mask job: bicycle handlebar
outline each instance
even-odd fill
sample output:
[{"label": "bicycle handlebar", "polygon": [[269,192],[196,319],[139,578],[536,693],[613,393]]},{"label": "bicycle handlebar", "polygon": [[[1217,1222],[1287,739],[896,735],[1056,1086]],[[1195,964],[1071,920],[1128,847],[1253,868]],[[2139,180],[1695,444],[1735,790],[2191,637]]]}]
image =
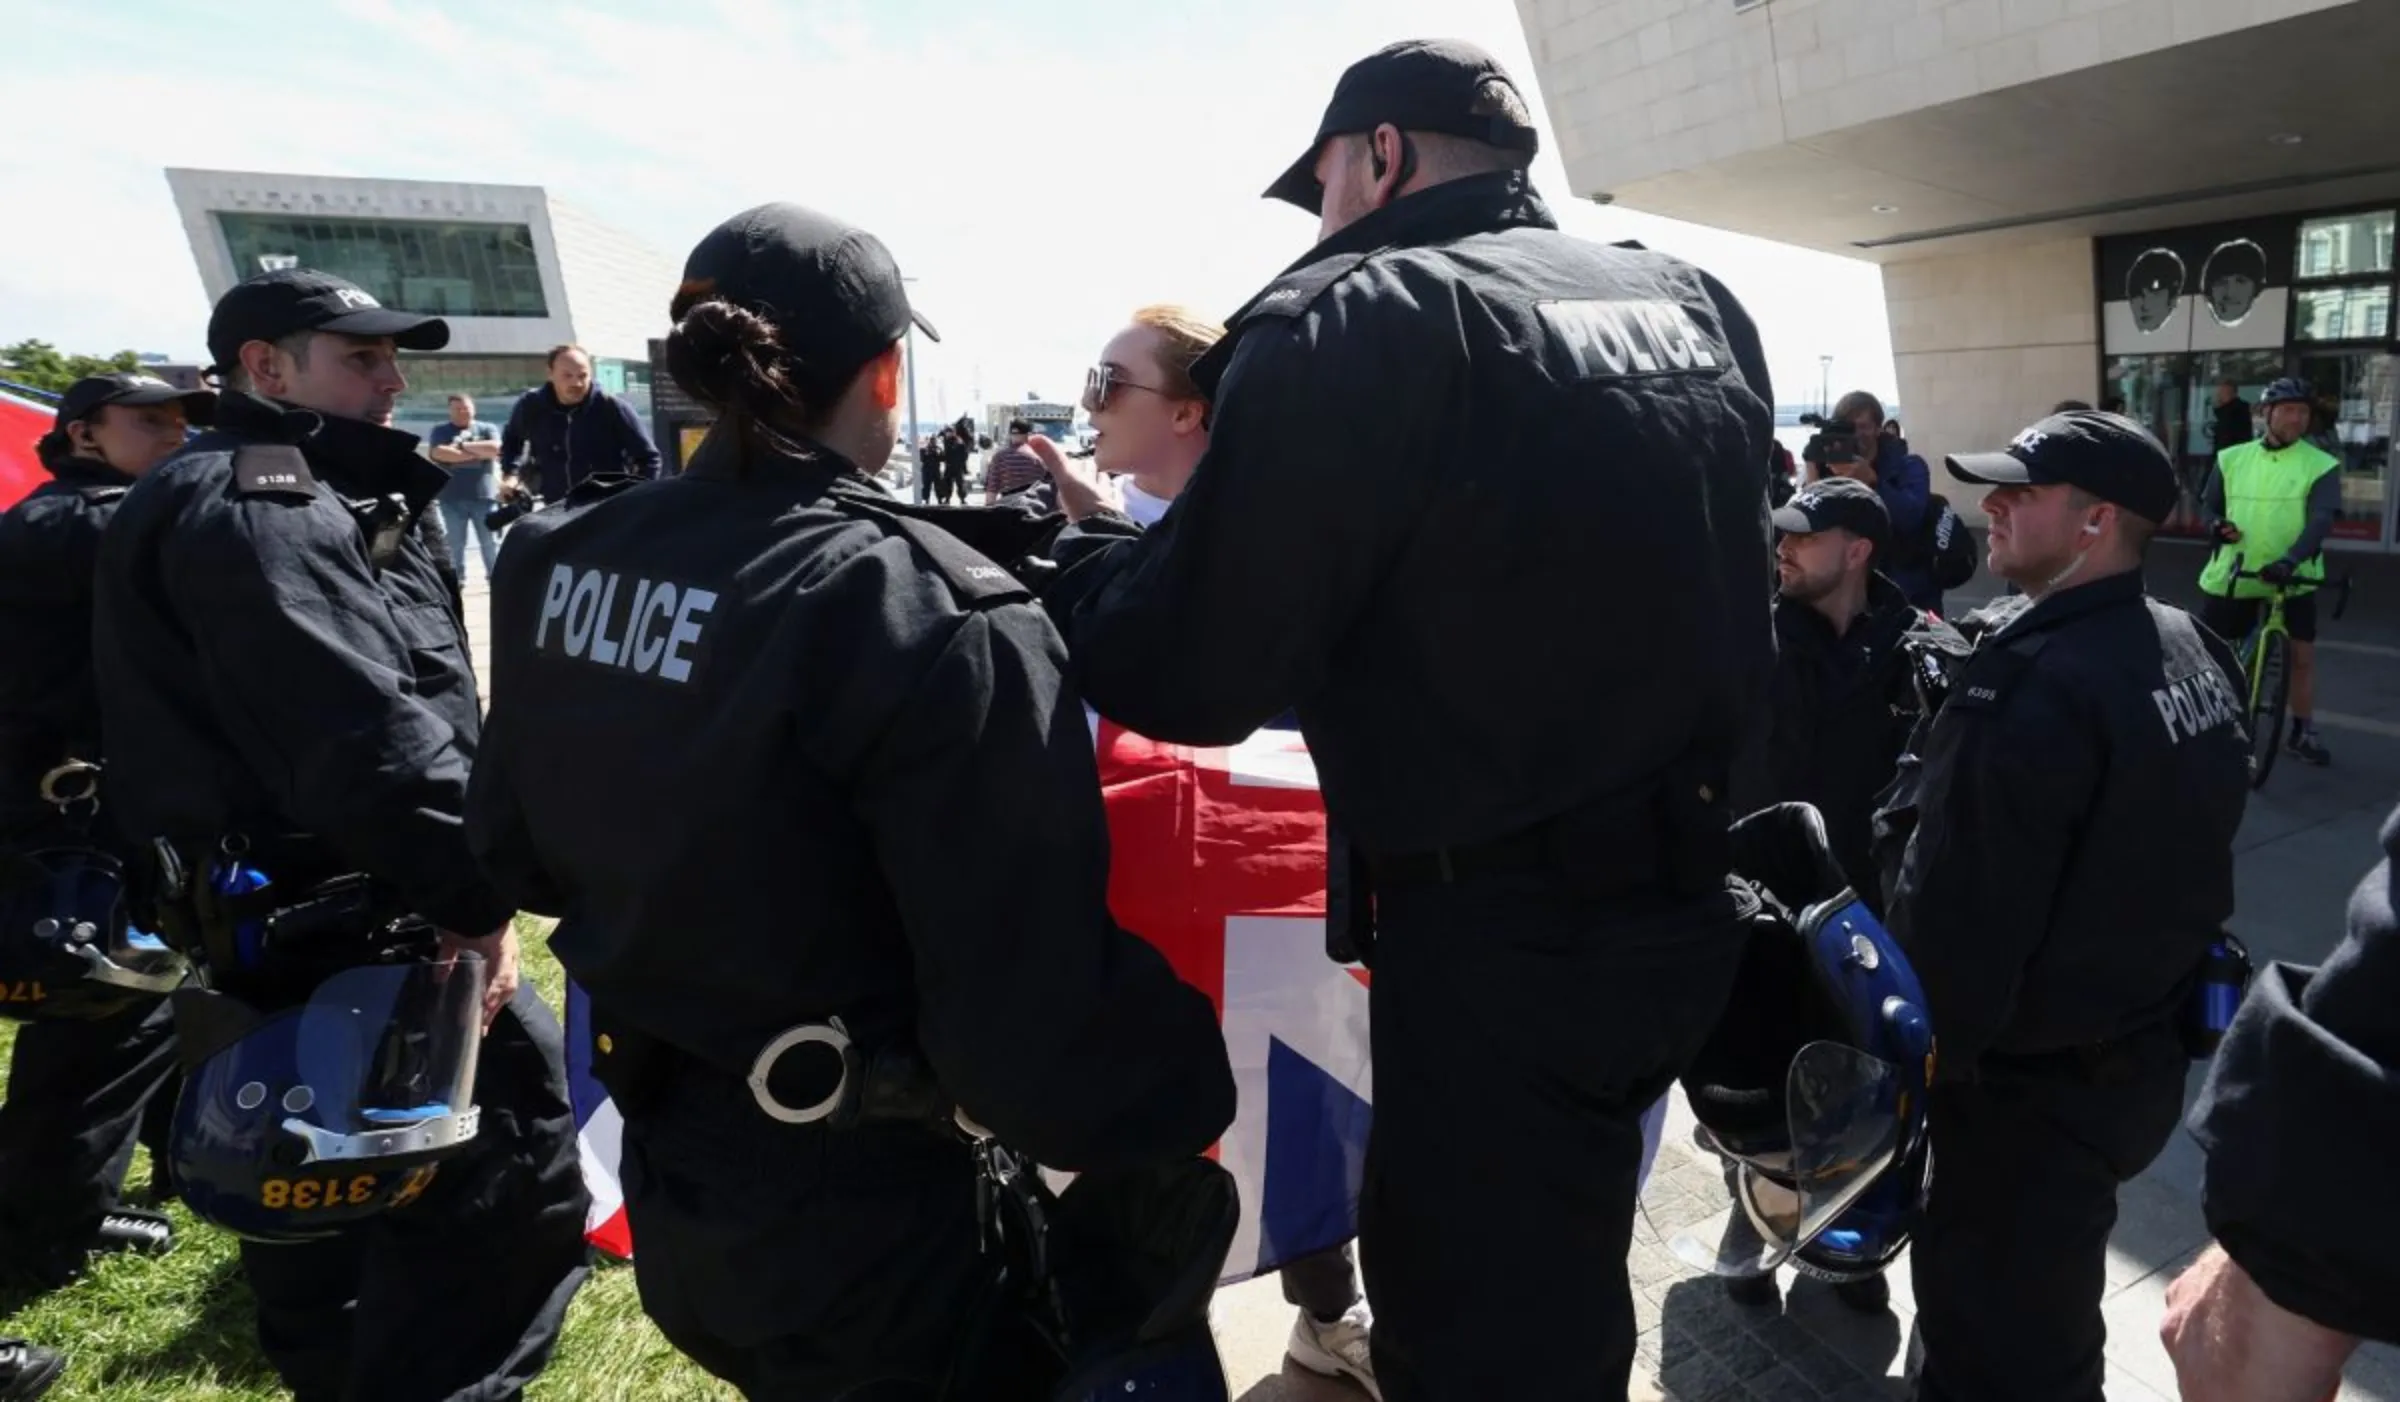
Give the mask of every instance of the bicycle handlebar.
[{"label": "bicycle handlebar", "polygon": [[2335,595],[2335,601],[2329,617],[2336,622],[2341,619],[2349,603],[2354,576],[2345,574],[2337,579],[2329,578],[2318,581],[2305,581],[2292,577],[2279,582],[2268,580],[2261,571],[2246,571],[2242,569],[2243,555],[2236,553],[2228,583],[2244,579],[2257,580],[2280,595],[2288,595],[2297,585],[2306,585],[2313,589]]}]

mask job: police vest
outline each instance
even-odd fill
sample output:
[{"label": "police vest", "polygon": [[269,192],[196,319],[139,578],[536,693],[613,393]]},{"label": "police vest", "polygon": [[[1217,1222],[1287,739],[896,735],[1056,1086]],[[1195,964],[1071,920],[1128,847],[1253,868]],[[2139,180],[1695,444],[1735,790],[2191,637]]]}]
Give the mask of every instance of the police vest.
[{"label": "police vest", "polygon": [[[2338,460],[2303,439],[2275,451],[2259,440],[2224,449],[2218,456],[2218,469],[2225,497],[2225,515],[2243,534],[2239,544],[2218,546],[2201,576],[2201,588],[2212,595],[2248,598],[2266,598],[2273,592],[2259,580],[2230,580],[2236,555],[2240,556],[2246,573],[2281,559],[2299,539],[2306,525],[2309,494],[2317,480],[2340,467]],[[2300,564],[2295,579],[2311,584],[2324,580],[2324,565],[2321,553]]]}]

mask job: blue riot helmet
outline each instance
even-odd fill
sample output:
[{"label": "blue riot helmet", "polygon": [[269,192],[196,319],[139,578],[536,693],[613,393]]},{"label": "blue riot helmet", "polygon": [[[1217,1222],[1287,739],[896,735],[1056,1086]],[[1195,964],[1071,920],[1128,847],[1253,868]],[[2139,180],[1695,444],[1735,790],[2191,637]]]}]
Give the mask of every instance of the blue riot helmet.
[{"label": "blue riot helmet", "polygon": [[1705,1146],[1723,1160],[1726,1202],[1696,1206],[1665,1232],[1680,1258],[1721,1275],[1758,1276],[1789,1260],[1805,1273],[1840,1282],[1879,1272],[1905,1245],[1930,1177],[1924,1120],[1935,1047],[1921,987],[1897,943],[1851,889],[1830,852],[1819,813],[1806,804],[1785,804],[1754,814],[1734,827],[1735,869],[1756,887],[1763,901],[1727,1009],[1682,1081]]},{"label": "blue riot helmet", "polygon": [[225,992],[190,987],[176,993],[174,1007],[185,1076],[170,1131],[169,1157],[182,1196],[195,1215],[253,1241],[290,1242],[320,1238],[413,1201],[431,1183],[439,1166],[475,1136],[479,1116],[470,1097],[480,1044],[483,961],[471,953],[438,962],[383,964],[348,969],[326,978],[298,1005],[267,1012]]},{"label": "blue riot helmet", "polygon": [[87,1019],[110,1015],[144,1000],[165,996],[183,983],[189,970],[185,957],[131,924],[124,867],[115,857],[78,843],[0,852],[0,1016],[29,1021]]}]

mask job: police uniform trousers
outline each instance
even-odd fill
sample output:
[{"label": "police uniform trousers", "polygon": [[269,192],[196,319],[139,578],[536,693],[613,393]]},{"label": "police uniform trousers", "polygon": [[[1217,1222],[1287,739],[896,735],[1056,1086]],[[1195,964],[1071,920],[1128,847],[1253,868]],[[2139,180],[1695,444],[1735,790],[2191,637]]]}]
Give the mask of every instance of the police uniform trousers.
[{"label": "police uniform trousers", "polygon": [[501,1402],[519,1397],[553,1353],[570,1302],[589,1271],[584,1226],[588,1206],[564,1070],[562,1029],[529,984],[523,984],[483,1038],[473,1093],[481,1112],[479,1133],[460,1154],[445,1161],[419,1200],[326,1240],[297,1244],[242,1243],[243,1266],[256,1296],[261,1347],[300,1402]]},{"label": "police uniform trousers", "polygon": [[2102,1402],[2106,1332],[2102,1312],[2107,1241],[2116,1221],[2118,1188],[2144,1170],[2165,1147],[2179,1121],[2189,1060],[2170,1028],[2128,1037],[2098,1058],[2063,1052],[2035,1058],[1987,1057],[1977,1082],[1937,1085],[1928,1102],[1934,1173],[1930,1197],[1911,1249],[1918,1328],[1925,1353],[1916,1396],[1924,1402]]},{"label": "police uniform trousers", "polygon": [[79,1269],[104,1216],[118,1208],[125,1176],[147,1115],[170,1106],[177,1073],[172,1015],[167,1000],[156,998],[104,1018],[21,1024],[12,1051],[6,1102],[0,1104],[0,1258],[11,1269],[45,1285],[61,1285]]},{"label": "police uniform trousers", "polygon": [[868,1126],[845,1130],[774,1122],[759,1109],[740,1078],[685,1061],[625,1119],[622,1172],[642,1305],[669,1340],[701,1366],[761,1402],[935,1398],[984,1296],[990,1268],[979,1248],[972,1159],[964,1143],[919,1126]]},{"label": "police uniform trousers", "polygon": [[[1642,1117],[1700,1048],[1732,989],[1743,937],[1737,898],[1637,894],[1606,898],[1575,894],[1551,874],[1527,874],[1380,889],[1370,1010],[1376,1102],[1361,1204],[1361,1236],[1376,1372],[1387,1402],[1624,1398],[1635,1354],[1635,1320],[1626,1270],[1643,1148]],[[1508,1348],[1529,1319],[1570,1319],[1579,1333],[1570,1348]]]}]

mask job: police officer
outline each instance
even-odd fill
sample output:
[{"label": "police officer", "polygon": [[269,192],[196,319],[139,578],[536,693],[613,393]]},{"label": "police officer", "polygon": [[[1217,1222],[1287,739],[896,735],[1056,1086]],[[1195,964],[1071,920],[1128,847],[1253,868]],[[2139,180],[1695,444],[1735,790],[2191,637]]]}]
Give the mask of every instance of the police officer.
[{"label": "police officer", "polygon": [[2203,1205],[2217,1243],[2170,1290],[2162,1332],[2188,1402],[2331,1397],[2345,1362],[2362,1339],[2400,1344],[2400,1219],[2388,1202],[2389,1171],[2400,1141],[2400,923],[2394,916],[2393,857],[2400,852],[2400,812],[2381,829],[2384,860],[2360,882],[2349,904],[2347,937],[2318,971],[2277,963],[2263,972],[2240,1009],[2189,1120],[2207,1152]]},{"label": "police officer", "polygon": [[[1295,704],[1333,817],[1365,857],[1373,880],[1376,1116],[1362,1203],[1363,1257],[1375,1313],[1374,1367],[1389,1399],[1621,1395],[1635,1347],[1625,1262],[1641,1149],[1640,1118],[1694,1052],[1726,995],[1739,954],[1738,899],[1728,894],[1727,775],[1771,662],[1766,489],[1771,397],[1752,323],[1722,286],[1676,259],[1566,238],[1525,175],[1539,142],[1517,87],[1491,56],[1458,41],[1410,41],[1377,52],[1343,75],[1316,139],[1268,193],[1322,216],[1321,243],[1238,313],[1195,377],[1213,401],[1212,443],[1173,513],[1137,539],[1045,441],[1084,549],[1051,595],[1087,698],[1134,731],[1182,742],[1231,743]],[[1536,1315],[1582,1321],[1593,1332],[1570,1348],[1494,1347]],[[1594,627],[1591,600],[1631,593],[1639,601]]]},{"label": "police officer", "polygon": [[[989,1274],[979,1249],[974,1165],[954,1126],[930,1118],[948,1105],[1044,1165],[1103,1172],[1199,1154],[1232,1119],[1232,1081],[1210,1003],[1106,915],[1106,835],[1091,741],[1054,628],[1022,583],[939,527],[900,513],[872,479],[898,436],[903,334],[914,319],[895,263],[875,237],[818,213],[779,203],[737,214],[695,247],[673,305],[666,367],[719,421],[680,478],[640,485],[593,482],[518,530],[494,580],[494,708],[470,807],[478,853],[512,899],[562,916],[552,947],[592,998],[599,1068],[625,1115],[624,1174],[645,1307],[678,1347],[755,1398],[931,1397],[958,1356]],[[823,1048],[839,1044],[854,1069],[823,1068]]]},{"label": "police officer", "polygon": [[1936,1176],[1913,1256],[1925,1399],[2098,1399],[2102,1396],[2104,1259],[2119,1189],[2162,1150],[2179,1116],[2188,1058],[2178,1019],[2233,905],[2231,848],[2249,786],[2237,666],[2223,643],[2181,611],[2145,597],[2140,565],[2149,539],[2179,500],[2173,464],[2159,443],[2129,418],[2077,410],[2038,421],[2003,451],[1949,458],[1954,477],[1986,484],[1992,570],[2025,592],[2000,603],[1877,822],[1898,855],[1888,921],[1915,965],[1939,1039],[1930,1128]]},{"label": "police officer", "polygon": [[[1890,514],[1875,488],[1838,475],[1809,484],[1774,512],[1779,586],[1774,612],[1778,645],[1761,743],[1736,779],[1735,802],[1744,813],[1787,801],[1812,804],[1823,820],[1830,847],[1852,890],[1875,912],[1882,909],[1880,883],[1871,851],[1876,800],[1895,774],[1910,732],[1939,687],[1948,659],[1967,651],[1955,629],[1917,608],[1874,564],[1891,540]],[[1837,1285],[1843,1303],[1864,1311],[1881,1311],[1888,1303],[1888,1285],[1879,1273]],[[1775,1295],[1772,1275],[1729,1281],[1729,1293],[1744,1303],[1769,1303]],[[1931,683],[1922,680],[1921,666],[1933,668]]]},{"label": "police officer", "polygon": [[[0,701],[0,844],[69,837],[91,841],[120,861],[133,856],[105,805],[70,833],[68,818],[40,796],[42,778],[70,759],[99,764],[104,758],[91,652],[93,573],[103,528],[131,484],[181,447],[189,424],[209,422],[215,394],[178,389],[151,375],[118,373],[79,379],[61,398],[54,427],[36,447],[52,478],[0,518]],[[92,1249],[165,1250],[173,1237],[166,1217],[122,1206],[121,1187],[145,1115],[174,1074],[172,1018],[164,1001],[152,1001],[91,1020],[32,1021],[20,1026],[12,1052],[7,1101],[0,1105],[0,1255],[15,1273],[49,1287],[66,1283]]]},{"label": "police officer", "polygon": [[[517,985],[510,905],[477,870],[464,838],[466,783],[480,728],[475,684],[446,571],[414,526],[447,479],[416,453],[417,439],[387,426],[404,381],[395,353],[445,345],[445,322],[384,308],[358,286],[318,271],[292,269],[258,275],[232,288],[213,309],[207,339],[224,386],[214,430],[141,480],[122,502],[100,549],[94,646],[110,752],[110,797],[123,830],[170,847],[195,881],[233,855],[287,891],[321,890],[362,875],[376,903],[438,926],[445,950],[479,953],[492,971],[475,1089],[482,1130],[412,1205],[318,1242],[242,1247],[265,1353],[301,1398],[512,1396],[544,1366],[585,1268],[585,1206],[557,1024],[530,988]],[[211,967],[218,987],[267,1001],[287,984],[273,955],[265,964]],[[161,925],[199,928],[186,899],[162,896]]]},{"label": "police officer", "polygon": [[1875,564],[1891,537],[1890,516],[1875,489],[1838,476],[1811,484],[1776,512],[1778,588],[1774,611],[1778,644],[1763,748],[1757,786],[1737,786],[1737,805],[1746,812],[1780,802],[1806,802],[1819,809],[1837,859],[1856,893],[1876,911],[1883,905],[1872,840],[1877,797],[1892,779],[1910,733],[1952,659],[1968,647],[1954,628],[1915,607]]}]

